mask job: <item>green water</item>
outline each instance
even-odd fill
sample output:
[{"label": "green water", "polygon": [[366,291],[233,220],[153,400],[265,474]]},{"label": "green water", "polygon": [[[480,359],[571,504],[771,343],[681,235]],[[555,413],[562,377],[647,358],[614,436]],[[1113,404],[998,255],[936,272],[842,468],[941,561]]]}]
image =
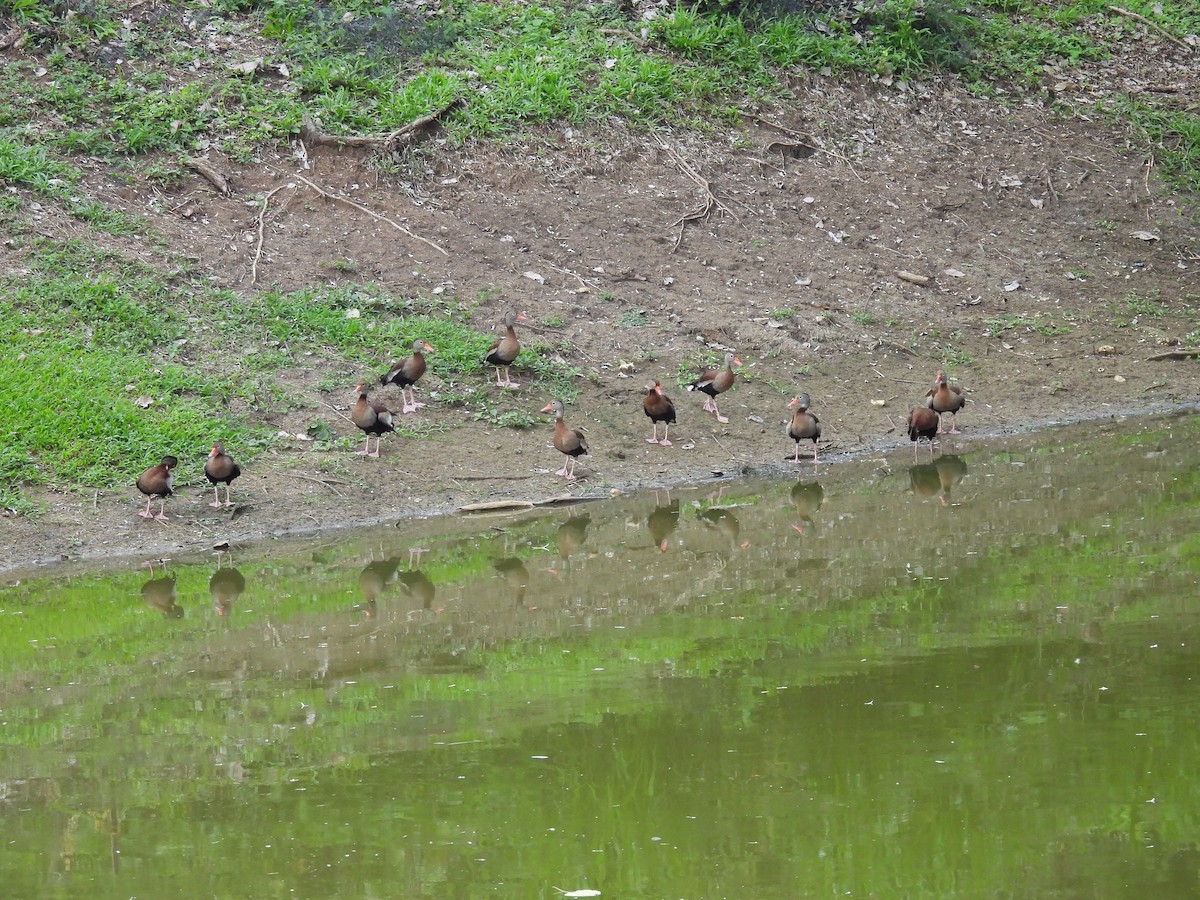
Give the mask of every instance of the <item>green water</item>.
[{"label": "green water", "polygon": [[1059,430],[971,448],[915,471],[908,448],[787,482],[740,482],[490,518],[416,522],[305,544],[275,545],[171,563],[166,573],[131,564],[94,573],[52,572],[0,590],[0,895],[7,897],[546,897],[588,888],[611,898],[1192,898],[1200,896],[1200,676],[1197,416]]}]

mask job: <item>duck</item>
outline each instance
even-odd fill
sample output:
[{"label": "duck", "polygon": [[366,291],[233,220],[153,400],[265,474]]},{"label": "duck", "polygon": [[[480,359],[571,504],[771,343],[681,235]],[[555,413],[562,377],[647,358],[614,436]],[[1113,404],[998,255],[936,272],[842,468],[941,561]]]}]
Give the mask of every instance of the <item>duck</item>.
[{"label": "duck", "polygon": [[923,439],[929,441],[931,460],[934,453],[934,442],[938,433],[938,427],[940,420],[938,414],[926,406],[919,406],[911,409],[906,420],[908,437],[914,442],[914,461],[916,460],[918,441]]},{"label": "duck", "polygon": [[[647,387],[643,405],[644,414],[652,421],[652,438],[646,439],[648,443],[671,447],[672,443],[667,437],[670,424],[676,423],[676,414],[674,405],[671,399],[662,392],[660,380],[656,380]],[[657,425],[660,421],[664,423],[664,434],[661,440],[657,436]]]},{"label": "duck", "polygon": [[[173,470],[178,464],[177,458],[170,455],[164,455],[158,464],[147,469],[136,479],[136,486],[141,493],[147,497],[146,508],[138,514],[142,517],[165,522],[169,519],[164,512],[165,499],[173,494]],[[152,515],[150,511],[152,499],[159,499],[160,507],[157,515]]]},{"label": "duck", "polygon": [[575,480],[574,471],[578,456],[589,455],[589,448],[584,433],[577,429],[568,429],[564,422],[564,403],[556,398],[542,408],[541,412],[554,412],[556,419],[552,442],[555,448],[568,457],[562,468],[554,473],[571,481]]},{"label": "duck", "polygon": [[[505,313],[502,321],[506,330],[504,335],[494,341],[489,347],[485,356],[485,362],[496,367],[497,387],[514,389],[520,387],[519,383],[511,381],[510,367],[520,353],[520,345],[514,329],[515,322],[526,319],[510,311]],[[500,369],[504,368],[504,382],[500,377]]]},{"label": "duck", "polygon": [[[393,415],[383,403],[369,401],[363,382],[357,385],[358,399],[351,409],[350,417],[352,422],[366,434],[366,445],[363,451],[356,451],[356,454],[374,458],[379,458],[379,444],[381,435],[395,430]],[[376,445],[374,453],[370,453],[370,439],[372,435],[376,436]]]},{"label": "duck", "polygon": [[726,351],[724,358],[724,368],[718,369],[711,369],[703,371],[695,381],[686,387],[688,391],[700,391],[708,395],[703,408],[705,412],[712,412],[718,422],[724,424],[729,422],[728,418],[721,415],[718,410],[715,398],[729,389],[734,383],[735,375],[732,369],[733,365],[741,365],[741,360],[731,351]]},{"label": "duck", "polygon": [[[965,406],[966,399],[961,388],[948,384],[944,371],[938,371],[933,386],[926,396],[926,406],[936,412],[939,416],[937,433],[959,434],[956,424],[956,413]],[[945,432],[942,424],[941,416],[948,413],[952,416],[952,426],[949,432]]]},{"label": "duck", "polygon": [[805,394],[799,394],[788,404],[794,411],[787,429],[788,436],[795,441],[795,453],[793,459],[796,464],[800,462],[799,452],[801,441],[811,439],[813,443],[813,464],[818,464],[817,443],[822,433],[818,418],[809,411],[811,402],[809,395]]},{"label": "duck", "polygon": [[396,363],[381,377],[380,382],[383,387],[392,384],[400,388],[403,403],[402,414],[414,413],[426,404],[417,402],[415,395],[415,384],[423,375],[428,367],[423,352],[433,352],[433,347],[423,340],[418,339],[413,342],[411,356]]},{"label": "duck", "polygon": [[[241,475],[241,468],[236,462],[226,451],[222,443],[218,441],[213,444],[204,465],[204,474],[213,486],[214,492],[214,501],[209,504],[212,508],[228,507],[234,505],[229,497],[230,483]],[[223,504],[220,500],[218,484],[225,484],[225,500]]]}]

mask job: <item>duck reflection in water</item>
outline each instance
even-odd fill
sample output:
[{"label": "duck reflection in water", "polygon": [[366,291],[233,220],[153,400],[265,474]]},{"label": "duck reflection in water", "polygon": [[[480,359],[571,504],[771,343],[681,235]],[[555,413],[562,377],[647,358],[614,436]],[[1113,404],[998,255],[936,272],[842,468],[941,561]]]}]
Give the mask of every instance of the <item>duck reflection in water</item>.
[{"label": "duck reflection in water", "polygon": [[176,576],[167,574],[164,564],[164,576],[154,577],[154,568],[151,564],[151,578],[141,586],[141,595],[146,605],[162,613],[164,618],[181,618],[184,614],[184,609],[177,605]]},{"label": "duck reflection in water", "polygon": [[399,557],[390,557],[380,560],[373,560],[366,565],[360,573],[358,581],[358,587],[363,601],[355,607],[363,613],[366,618],[373,618],[377,610],[377,600],[386,588],[395,582],[400,561]]},{"label": "duck reflection in water", "polygon": [[740,534],[740,522],[730,509],[722,507],[701,508],[698,512],[699,521],[708,528],[723,536],[728,541],[730,550],[738,550],[745,549],[750,545],[748,540],[739,540]]},{"label": "duck reflection in water", "polygon": [[218,567],[211,577],[209,583],[210,596],[217,614],[222,617],[226,616],[245,589],[246,583],[244,576],[232,564],[232,556],[228,557],[230,562],[229,567],[222,567],[222,556],[227,554],[219,554],[218,559]]},{"label": "duck reflection in water", "polygon": [[961,457],[952,454],[939,457],[934,463],[915,465],[910,469],[910,487],[915,495],[922,498],[937,497],[942,505],[947,505],[953,487],[959,483],[968,471],[967,465]]},{"label": "duck reflection in water", "polygon": [[656,506],[654,510],[647,519],[647,525],[653,545],[657,547],[660,552],[666,552],[669,538],[676,531],[680,514],[679,499],[671,500],[670,495],[670,489],[665,489],[668,504],[664,505],[660,499],[658,490],[654,491]]},{"label": "duck reflection in water", "polygon": [[804,534],[804,528],[812,525],[816,514],[822,505],[824,497],[824,490],[820,483],[799,481],[793,486],[790,493],[791,502],[800,520],[791,526],[797,533]]},{"label": "duck reflection in water", "polygon": [[515,592],[515,604],[518,606],[523,605],[529,581],[529,571],[520,558],[513,557],[493,560],[493,566],[497,573],[503,577]]},{"label": "duck reflection in water", "polygon": [[[432,580],[413,564],[414,552],[410,551],[409,569],[399,573],[397,578],[405,595],[415,601],[417,605],[412,607],[409,611],[410,616],[419,610],[428,611],[432,609],[436,593],[436,588]],[[423,551],[415,549],[415,557],[418,563],[420,555]]]},{"label": "duck reflection in water", "polygon": [[[570,556],[585,543],[590,522],[590,513],[576,516],[573,509],[569,516],[559,527],[556,533],[556,544],[563,574],[570,575]],[[551,567],[548,572],[556,576],[560,574],[557,567]]]}]

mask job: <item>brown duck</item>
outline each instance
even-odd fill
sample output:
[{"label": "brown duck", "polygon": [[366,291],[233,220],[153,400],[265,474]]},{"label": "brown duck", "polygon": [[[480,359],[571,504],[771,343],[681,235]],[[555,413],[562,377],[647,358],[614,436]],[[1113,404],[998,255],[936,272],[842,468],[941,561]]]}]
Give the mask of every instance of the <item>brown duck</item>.
[{"label": "brown duck", "polygon": [[423,352],[433,352],[433,347],[423,340],[418,339],[413,342],[411,356],[396,363],[379,380],[383,386],[393,384],[400,388],[403,403],[402,414],[414,412],[426,405],[415,400],[415,383],[426,373],[427,365]]},{"label": "brown duck", "polygon": [[[515,321],[524,321],[524,316],[519,316],[510,311],[505,314],[503,321],[505,328],[505,334],[493,342],[488,349],[485,358],[485,362],[496,367],[497,386],[504,388],[517,388],[520,384],[511,380],[510,367],[520,353],[520,345],[514,329]],[[501,382],[500,373],[502,367],[504,371],[504,380]]]},{"label": "brown duck", "polygon": [[578,457],[589,453],[589,448],[584,433],[577,429],[568,429],[564,422],[564,405],[561,400],[555,399],[540,411],[545,412],[554,412],[556,417],[553,439],[553,446],[568,457],[562,468],[554,473],[564,477],[569,481],[575,480],[574,470]]},{"label": "brown duck", "polygon": [[[670,398],[663,393],[660,382],[656,379],[653,384],[647,387],[646,393],[643,403],[644,414],[652,421],[652,438],[646,439],[648,443],[669,446],[673,445],[667,436],[670,424],[676,423],[676,414],[674,405]],[[664,434],[661,440],[657,438],[657,425],[660,421],[664,423]]]},{"label": "brown duck", "polygon": [[914,443],[914,462],[917,457],[917,449],[919,440],[928,440],[930,447],[930,458],[932,459],[934,452],[934,441],[938,433],[939,417],[937,413],[925,406],[919,406],[911,409],[907,419],[907,434]]},{"label": "brown duck", "polygon": [[[214,490],[214,501],[209,505],[214,508],[234,506],[229,497],[230,483],[241,475],[241,468],[225,450],[221,442],[214,442],[204,465],[204,474],[213,486]],[[225,486],[225,500],[223,504],[220,500],[218,486],[222,482]]]},{"label": "brown duck", "polygon": [[811,401],[808,394],[799,394],[789,404],[789,408],[794,409],[787,431],[789,437],[795,441],[795,454],[792,461],[800,463],[799,453],[801,440],[811,440],[813,444],[813,463],[818,464],[817,443],[822,433],[818,418],[809,411]]},{"label": "brown duck", "polygon": [[712,412],[718,422],[723,424],[729,421],[727,417],[723,417],[719,412],[715,399],[719,394],[723,393],[733,386],[735,378],[732,365],[741,365],[741,361],[731,351],[727,351],[724,356],[724,368],[706,370],[691,384],[686,387],[688,391],[700,391],[708,395],[703,408],[705,412]]},{"label": "brown duck", "polygon": [[[395,430],[393,415],[383,403],[369,401],[364,384],[357,385],[358,399],[351,409],[351,421],[366,434],[366,445],[363,451],[357,451],[357,454],[375,458],[379,457],[379,444],[381,435]],[[376,445],[374,453],[370,452],[370,439],[373,434],[376,438]]]},{"label": "brown duck", "polygon": [[[176,457],[168,455],[162,457],[158,464],[145,470],[136,480],[136,486],[141,493],[147,497],[146,508],[138,514],[147,519],[153,518],[159,521],[167,521],[168,519],[164,512],[165,499],[173,494],[173,476],[172,469],[179,465]],[[152,515],[150,511],[152,499],[159,499],[160,507],[157,515]]]},{"label": "brown duck", "polygon": [[966,400],[961,388],[948,384],[945,373],[938,371],[933,386],[926,396],[926,406],[938,414],[939,418],[937,434],[946,433],[941,422],[941,416],[948,413],[952,416],[952,426],[948,434],[959,434],[956,425],[956,413],[964,407]]}]

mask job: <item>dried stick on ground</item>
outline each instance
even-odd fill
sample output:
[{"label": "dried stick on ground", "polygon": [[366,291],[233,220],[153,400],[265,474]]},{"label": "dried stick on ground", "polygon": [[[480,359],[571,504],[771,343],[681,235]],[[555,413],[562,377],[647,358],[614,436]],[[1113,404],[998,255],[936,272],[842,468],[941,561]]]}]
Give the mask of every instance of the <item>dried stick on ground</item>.
[{"label": "dried stick on ground", "polygon": [[1192,53],[1193,49],[1184,41],[1172,34],[1163,27],[1141,15],[1117,6],[1109,6],[1109,9],[1116,14],[1130,18],[1139,22],[1158,32],[1169,40]]},{"label": "dried stick on ground", "polygon": [[330,193],[302,176],[296,175],[295,177],[315,191],[324,199],[336,201],[352,207],[382,222],[389,224],[406,235],[423,243],[446,256],[450,255],[448,251],[436,243],[413,232],[394,221],[371,210],[362,204],[344,197]]},{"label": "dried stick on ground", "polygon": [[227,196],[231,193],[231,189],[226,178],[206,161],[199,158],[189,158],[185,160],[185,164],[210,182],[220,194]]},{"label": "dried stick on ground", "polygon": [[[360,203],[329,192],[303,176],[295,175],[293,177],[314,191],[324,199],[342,203],[360,211],[377,220],[390,225],[413,239],[421,242],[444,255],[449,256],[449,252],[439,245],[411,231],[393,220],[379,214]],[[296,188],[294,183],[276,186],[264,197],[257,218],[257,243],[251,269],[251,285],[257,281],[257,266],[261,257],[264,240],[265,216],[270,199],[277,193],[286,188]]]},{"label": "dried stick on ground", "polygon": [[671,251],[673,254],[680,246],[687,222],[704,219],[711,211],[715,207],[730,215],[736,221],[740,221],[736,215],[726,206],[718,200],[712,191],[710,182],[699,174],[680,154],[665,143],[660,141],[660,146],[669,153],[680,170],[698,185],[704,192],[704,201],[699,208],[682,216],[669,226],[673,228],[678,227],[679,231]]},{"label": "dried stick on ground", "polygon": [[414,140],[418,133],[426,129],[451,110],[465,104],[464,98],[456,98],[445,106],[421,117],[387,134],[381,135],[366,135],[348,136],[332,135],[322,132],[312,120],[306,119],[302,125],[300,135],[302,141],[307,145],[314,146],[329,145],[345,147],[368,147],[394,151]]},{"label": "dried stick on ground", "polygon": [[257,241],[255,253],[252,261],[251,274],[251,284],[256,283],[258,262],[261,256],[264,239],[264,231],[265,215],[270,199],[278,192],[288,185],[280,185],[270,191],[263,199],[261,208],[257,217]]}]

